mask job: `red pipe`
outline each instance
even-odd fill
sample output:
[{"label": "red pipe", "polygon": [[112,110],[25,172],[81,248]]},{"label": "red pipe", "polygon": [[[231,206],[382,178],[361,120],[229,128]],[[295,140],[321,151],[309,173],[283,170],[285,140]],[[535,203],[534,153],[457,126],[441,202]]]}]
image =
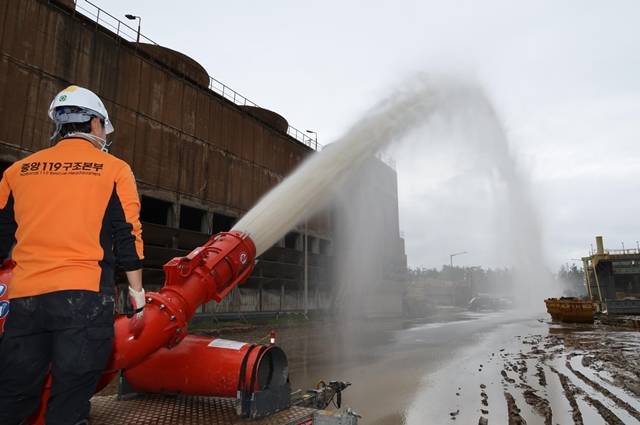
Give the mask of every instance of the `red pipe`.
[{"label": "red pipe", "polygon": [[186,335],[186,326],[199,306],[213,300],[220,301],[230,291],[249,277],[253,269],[255,256],[255,246],[249,237],[241,232],[234,231],[215,235],[204,245],[195,249],[185,257],[176,257],[164,265],[165,277],[165,286],[157,293],[148,293],[142,323],[137,322],[135,318],[119,317],[115,322],[114,352],[106,372],[133,367],[157,350],[163,347],[170,348],[176,346]]},{"label": "red pipe", "polygon": [[273,346],[256,345],[234,341],[189,335],[177,346],[171,349],[163,348],[157,351],[136,367],[127,370],[124,375],[128,382],[136,391],[156,393],[178,393],[192,395],[236,397],[238,390],[247,390],[251,392],[286,383],[288,379],[288,371],[286,357],[280,348]]}]

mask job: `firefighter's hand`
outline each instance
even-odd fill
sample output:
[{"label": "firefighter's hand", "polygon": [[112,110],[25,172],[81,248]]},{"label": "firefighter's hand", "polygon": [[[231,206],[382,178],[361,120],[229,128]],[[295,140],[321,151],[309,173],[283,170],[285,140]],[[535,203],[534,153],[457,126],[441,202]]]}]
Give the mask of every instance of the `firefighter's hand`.
[{"label": "firefighter's hand", "polygon": [[143,315],[145,303],[145,292],[143,287],[138,291],[129,286],[129,295],[132,306],[134,310],[134,317],[137,319],[142,319]]}]

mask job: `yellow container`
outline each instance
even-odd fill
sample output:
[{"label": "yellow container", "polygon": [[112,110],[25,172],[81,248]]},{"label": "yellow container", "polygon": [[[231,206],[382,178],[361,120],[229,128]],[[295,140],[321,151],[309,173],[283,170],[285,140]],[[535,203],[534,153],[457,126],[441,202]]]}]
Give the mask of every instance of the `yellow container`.
[{"label": "yellow container", "polygon": [[569,298],[550,298],[545,300],[548,313],[551,315],[553,320],[557,320],[565,322],[582,323],[593,323],[594,319],[594,306],[592,301],[588,300],[581,300]]}]

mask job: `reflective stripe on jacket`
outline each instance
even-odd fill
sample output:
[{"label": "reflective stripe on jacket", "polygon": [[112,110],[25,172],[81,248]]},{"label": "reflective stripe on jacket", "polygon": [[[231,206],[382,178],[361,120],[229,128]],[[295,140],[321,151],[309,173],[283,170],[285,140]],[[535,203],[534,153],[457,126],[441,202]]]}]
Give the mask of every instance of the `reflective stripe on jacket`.
[{"label": "reflective stripe on jacket", "polygon": [[113,285],[115,264],[128,271],[142,268],[143,246],[139,216],[140,204],[133,173],[125,162],[96,148],[87,139],[62,139],[53,147],[35,153],[15,163],[6,170],[0,184],[0,259],[6,258],[15,240],[12,258],[17,263],[9,290],[10,299],[63,290],[78,289],[97,291],[104,285]]}]

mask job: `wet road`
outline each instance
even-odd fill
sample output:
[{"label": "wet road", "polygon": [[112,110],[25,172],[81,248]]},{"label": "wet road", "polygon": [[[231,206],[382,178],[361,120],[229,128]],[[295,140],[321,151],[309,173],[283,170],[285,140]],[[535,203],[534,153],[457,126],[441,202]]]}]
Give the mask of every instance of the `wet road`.
[{"label": "wet road", "polygon": [[365,425],[475,424],[479,423],[544,425],[563,424],[589,425],[594,424],[640,424],[640,333],[604,325],[549,323],[546,312],[524,315],[507,312],[478,314],[455,310],[441,310],[439,315],[416,321],[389,319],[346,321],[317,321],[281,330],[278,342],[289,355],[291,380],[294,388],[311,388],[320,380],[340,379],[352,382],[353,386],[344,393],[343,403],[364,416],[359,423]]},{"label": "wet road", "polygon": [[[363,416],[360,424],[379,425],[402,424],[407,416],[414,422],[408,421],[409,425],[438,422],[422,422],[411,419],[429,414],[420,407],[432,404],[421,398],[440,383],[430,378],[442,370],[449,370],[448,375],[457,373],[453,367],[464,373],[464,363],[456,367],[455,362],[467,353],[480,349],[485,353],[503,340],[511,340],[517,335],[538,332],[545,326],[535,319],[545,314],[519,318],[507,313],[472,313],[456,310],[442,310],[435,316],[421,320],[384,319],[339,321],[332,320],[311,322],[305,325],[282,329],[278,336],[278,344],[283,347],[289,359],[292,388],[313,388],[319,380],[339,379],[354,383],[343,395],[343,405],[351,407]],[[447,410],[456,407],[455,393],[450,393],[445,396],[451,406],[440,400],[435,408]],[[417,407],[415,400],[422,400]]]}]

